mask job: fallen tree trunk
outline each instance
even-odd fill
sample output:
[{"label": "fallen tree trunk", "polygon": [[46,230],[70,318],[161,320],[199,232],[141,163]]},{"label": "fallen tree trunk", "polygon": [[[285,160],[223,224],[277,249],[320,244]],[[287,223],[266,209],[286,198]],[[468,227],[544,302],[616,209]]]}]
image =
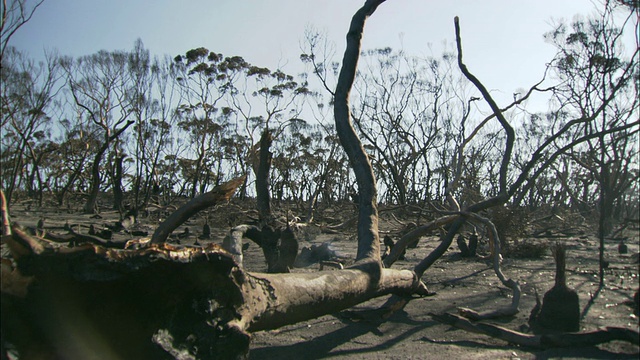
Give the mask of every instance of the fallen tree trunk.
[{"label": "fallen tree trunk", "polygon": [[49,355],[62,358],[82,358],[90,353],[101,353],[106,358],[167,358],[169,354],[186,353],[197,358],[232,358],[245,356],[249,348],[250,332],[275,328],[339,311],[375,297],[391,293],[410,294],[420,289],[420,282],[412,271],[385,269],[370,263],[339,271],[291,274],[258,274],[244,271],[230,254],[214,243],[202,248],[178,247],[168,244],[153,244],[146,248],[134,250],[108,249],[93,243],[71,248],[30,236],[14,227],[13,237],[8,240],[19,270],[10,274],[27,280],[22,298],[19,291],[2,291],[3,333],[23,356]]}]

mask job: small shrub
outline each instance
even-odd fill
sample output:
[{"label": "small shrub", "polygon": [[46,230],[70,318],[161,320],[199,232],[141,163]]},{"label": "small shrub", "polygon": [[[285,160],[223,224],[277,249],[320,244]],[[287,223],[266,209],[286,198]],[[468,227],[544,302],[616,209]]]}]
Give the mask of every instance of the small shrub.
[{"label": "small shrub", "polygon": [[503,255],[507,256],[512,243],[517,246],[517,240],[525,237],[527,233],[527,229],[529,220],[529,212],[524,208],[519,208],[498,207],[491,209],[490,217],[497,230]]},{"label": "small shrub", "polygon": [[510,244],[505,248],[502,249],[503,255],[512,258],[529,258],[538,259],[543,257],[546,253],[549,247],[546,242],[521,241],[519,242],[514,242]]}]

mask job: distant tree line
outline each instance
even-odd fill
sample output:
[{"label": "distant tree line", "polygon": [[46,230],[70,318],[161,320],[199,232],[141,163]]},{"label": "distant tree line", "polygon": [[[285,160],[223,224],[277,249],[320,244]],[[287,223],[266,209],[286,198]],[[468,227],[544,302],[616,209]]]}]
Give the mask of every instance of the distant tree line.
[{"label": "distant tree line", "polygon": [[[266,130],[272,138],[268,191],[273,202],[289,201],[306,211],[309,221],[324,206],[356,196],[355,180],[333,127],[333,92],[340,64],[332,59],[330,47],[322,36],[310,30],[305,36],[306,48],[300,58],[308,72],[297,76],[249,64],[241,56],[227,56],[200,47],[175,57],[153,57],[139,39],[131,51],[103,51],[75,58],[50,54],[40,63],[11,47],[3,48],[2,64],[0,184],[10,203],[31,198],[40,204],[52,197],[60,206],[82,199],[85,213],[96,212],[101,193],[112,194],[113,208],[121,211],[126,206],[144,210],[150,203],[166,205],[178,197],[192,198],[238,175],[248,175],[238,197],[255,197],[254,185],[260,160],[259,139]],[[621,30],[614,21],[613,8],[608,7],[597,16],[559,25],[543,36],[557,51],[538,83],[513,95],[513,102],[501,107],[517,134],[511,155],[512,167],[505,178],[517,184],[509,206],[531,208],[568,208],[586,214],[606,214],[604,230],[611,229],[613,221],[638,218],[639,167],[638,158],[638,49],[622,49]],[[441,56],[422,58],[386,48],[363,51],[350,106],[354,124],[372,161],[382,203],[431,208],[445,202],[449,194],[464,206],[499,193],[505,136],[494,114],[480,100],[482,96],[464,77],[457,66],[455,52],[445,51]],[[527,101],[532,97],[549,99],[548,110],[531,109]],[[625,21],[634,21],[633,11]]]}]

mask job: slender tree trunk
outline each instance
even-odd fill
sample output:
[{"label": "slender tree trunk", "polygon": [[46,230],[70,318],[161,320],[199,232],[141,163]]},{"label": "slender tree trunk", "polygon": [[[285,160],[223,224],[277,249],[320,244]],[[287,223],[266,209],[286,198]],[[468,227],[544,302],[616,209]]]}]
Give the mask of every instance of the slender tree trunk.
[{"label": "slender tree trunk", "polygon": [[[607,165],[603,161],[601,164],[600,176],[599,213],[598,229],[599,245],[599,286],[604,287],[604,265],[605,261],[604,257],[605,247],[605,238],[607,234],[608,222],[607,220],[608,214],[611,210],[609,206],[608,177]],[[603,154],[600,158],[604,158]]]},{"label": "slender tree trunk", "polygon": [[21,144],[19,152],[15,153],[15,163],[12,169],[9,183],[7,187],[5,196],[6,198],[7,204],[11,204],[13,200],[14,191],[19,183],[18,178],[21,171],[24,165],[23,157],[24,151],[25,146]]},{"label": "slender tree trunk", "polygon": [[85,213],[94,213],[96,210],[97,200],[101,184],[100,165],[103,157],[111,142],[116,139],[131,125],[135,123],[134,121],[128,121],[122,128],[116,131],[113,135],[105,137],[105,142],[98,150],[94,158],[91,170],[91,181],[89,195],[86,203],[83,209]]},{"label": "slender tree trunk", "polygon": [[93,162],[91,169],[91,179],[90,188],[87,200],[85,204],[83,209],[84,213],[91,214],[95,213],[97,209],[97,200],[101,183],[100,170],[100,165],[102,158],[108,147],[109,143],[107,142],[100,148],[94,157]]},{"label": "slender tree trunk", "polygon": [[256,184],[257,206],[261,222],[266,224],[270,222],[272,217],[270,205],[269,182],[269,171],[271,166],[272,156],[270,149],[272,142],[272,137],[268,128],[263,131],[260,141],[259,163],[256,175]]},{"label": "slender tree trunk", "polygon": [[124,208],[124,192],[122,187],[123,167],[124,156],[115,155],[113,167],[114,165],[112,181],[113,192],[114,198],[113,209],[122,212]]},{"label": "slender tree trunk", "polygon": [[365,23],[368,18],[384,0],[368,0],[353,16],[347,36],[347,43],[336,88],[334,100],[334,113],[336,128],[341,144],[348,156],[357,181],[359,194],[358,239],[358,245],[356,261],[369,260],[380,264],[380,244],[378,230],[377,190],[375,177],[371,164],[360,140],[356,134],[352,124],[349,102],[350,92],[355,79],[356,71],[361,49],[361,42]]},{"label": "slender tree trunk", "polygon": [[69,177],[67,181],[57,195],[58,206],[62,206],[64,203],[65,197],[72,187],[76,180],[80,175],[84,166],[86,159],[86,153],[85,156],[80,162],[78,166]]}]

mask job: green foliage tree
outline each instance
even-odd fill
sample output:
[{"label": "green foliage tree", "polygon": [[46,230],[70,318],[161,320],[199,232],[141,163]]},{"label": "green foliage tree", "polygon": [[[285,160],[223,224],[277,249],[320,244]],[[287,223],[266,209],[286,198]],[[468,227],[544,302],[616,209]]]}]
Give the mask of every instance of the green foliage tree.
[{"label": "green foliage tree", "polygon": [[227,57],[203,48],[190,50],[183,56],[177,56],[174,60],[174,69],[181,93],[181,98],[178,113],[181,118],[178,124],[182,130],[186,132],[195,148],[194,153],[195,159],[187,158],[182,159],[183,173],[189,180],[191,184],[190,196],[194,197],[198,192],[203,193],[210,183],[219,183],[224,174],[212,172],[221,165],[221,153],[216,151],[222,147],[223,140],[227,137],[230,130],[230,118],[232,111],[224,102],[225,96],[234,88],[234,84],[249,65],[240,57]]}]

